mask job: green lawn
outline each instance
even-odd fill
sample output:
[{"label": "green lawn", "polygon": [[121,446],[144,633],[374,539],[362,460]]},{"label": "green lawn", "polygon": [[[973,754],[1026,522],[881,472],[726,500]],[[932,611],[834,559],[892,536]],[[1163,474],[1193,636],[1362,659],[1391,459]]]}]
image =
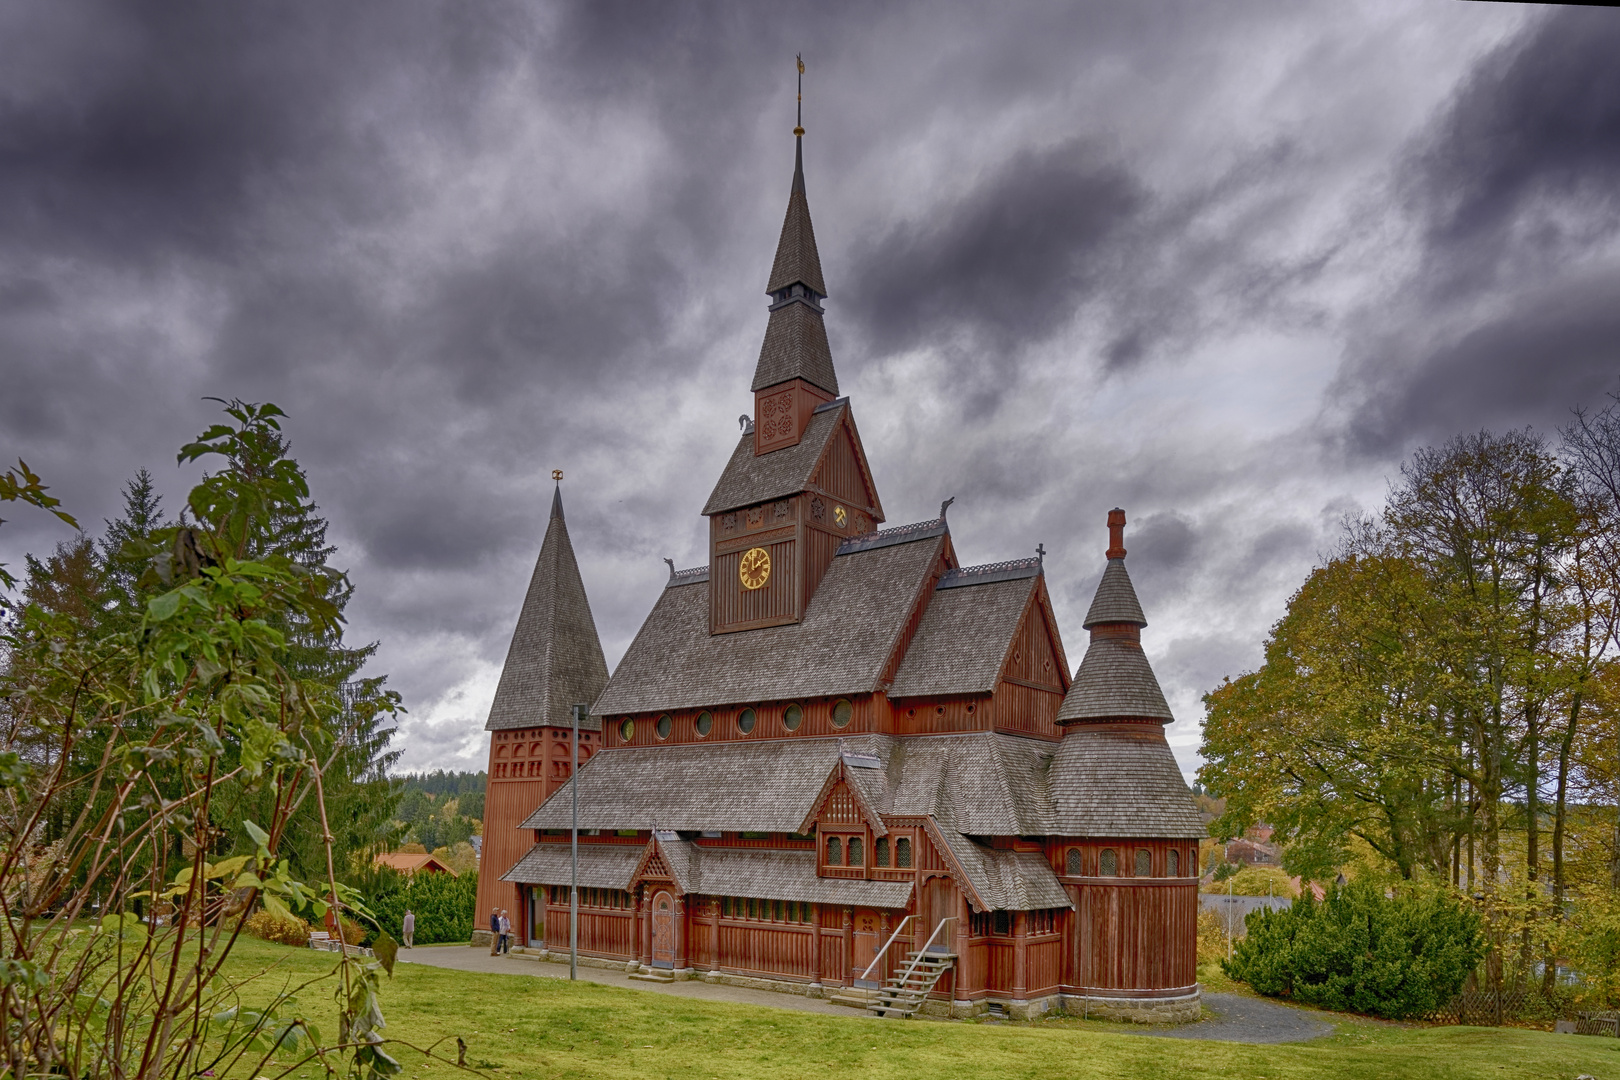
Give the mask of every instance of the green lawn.
[{"label": "green lawn", "polygon": [[[402,963],[383,990],[389,1035],[420,1044],[459,1034],[468,1042],[468,1062],[497,1080],[566,1077],[778,1078],[891,1077],[913,1080],[935,1075],[977,1080],[1000,1078],[1133,1077],[1290,1078],[1484,1077],[1552,1079],[1590,1074],[1602,1080],[1620,1080],[1620,1041],[1506,1029],[1408,1027],[1338,1018],[1336,1034],[1305,1045],[1254,1046],[1131,1035],[1127,1026],[1064,1019],[1030,1024],[996,1024],[880,1021],[695,1001],[653,993],[521,975],[482,975]],[[231,961],[241,974],[268,968],[274,981],[329,969],[335,958],[245,939]],[[455,1068],[402,1050],[406,1080],[450,1080]],[[311,1017],[330,1032],[329,994],[311,989],[300,996]],[[318,1070],[306,1067],[292,1074],[317,1080]]]}]

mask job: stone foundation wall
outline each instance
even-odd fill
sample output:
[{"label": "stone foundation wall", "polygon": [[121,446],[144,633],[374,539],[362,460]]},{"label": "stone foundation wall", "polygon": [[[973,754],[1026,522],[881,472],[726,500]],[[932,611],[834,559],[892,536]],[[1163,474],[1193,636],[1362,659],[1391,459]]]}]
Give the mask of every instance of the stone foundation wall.
[{"label": "stone foundation wall", "polygon": [[1062,995],[1062,1008],[1068,1015],[1145,1024],[1177,1024],[1197,1021],[1201,1015],[1201,992],[1196,990],[1190,994],[1171,998],[1141,999]]}]

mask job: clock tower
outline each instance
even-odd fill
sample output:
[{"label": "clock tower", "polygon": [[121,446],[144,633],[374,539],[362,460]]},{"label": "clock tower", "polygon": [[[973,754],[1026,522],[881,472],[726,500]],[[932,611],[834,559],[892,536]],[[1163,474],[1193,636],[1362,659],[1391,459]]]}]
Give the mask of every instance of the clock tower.
[{"label": "clock tower", "polygon": [[800,622],[816,588],[839,547],[846,539],[872,531],[884,517],[847,398],[841,397],[823,320],[826,291],[807,202],[802,155],[802,129],[796,129],[795,167],[787,211],[766,290],[770,298],[768,322],[752,386],[756,404],[753,427],[742,436],[703,513],[710,519],[710,631],[715,634]]}]

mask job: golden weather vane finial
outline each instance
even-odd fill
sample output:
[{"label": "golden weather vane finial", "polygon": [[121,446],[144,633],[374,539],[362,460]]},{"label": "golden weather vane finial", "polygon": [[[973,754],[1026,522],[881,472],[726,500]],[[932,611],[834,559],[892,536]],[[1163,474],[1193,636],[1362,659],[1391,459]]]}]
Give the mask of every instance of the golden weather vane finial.
[{"label": "golden weather vane finial", "polygon": [[554,469],[552,472],[552,477],[554,481],[560,482],[563,478],[563,471],[560,469]]},{"label": "golden weather vane finial", "polygon": [[794,131],[795,137],[802,137],[804,130],[802,123],[802,82],[805,71],[805,65],[802,59],[802,54],[796,54],[796,58],[798,74],[798,90],[797,123]]}]

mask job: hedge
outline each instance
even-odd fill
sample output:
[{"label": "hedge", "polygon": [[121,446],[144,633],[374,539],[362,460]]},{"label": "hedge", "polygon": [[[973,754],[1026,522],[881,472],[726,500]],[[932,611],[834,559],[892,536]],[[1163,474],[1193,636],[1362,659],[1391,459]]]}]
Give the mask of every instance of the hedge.
[{"label": "hedge", "polygon": [[379,867],[367,875],[361,887],[367,905],[384,931],[397,940],[401,937],[404,911],[409,907],[415,914],[415,944],[469,941],[472,933],[477,883],[476,873],[456,875],[450,873],[421,871],[408,877],[390,868]]},{"label": "hedge", "polygon": [[1236,943],[1232,959],[1221,964],[1227,974],[1266,996],[1285,997],[1330,1009],[1400,1019],[1429,1015],[1454,997],[1485,952],[1478,913],[1445,892],[1406,889],[1388,898],[1380,887],[1366,882],[1331,887],[1322,903],[1315,902],[1309,891],[1288,910],[1257,910],[1246,918],[1247,936]]}]

